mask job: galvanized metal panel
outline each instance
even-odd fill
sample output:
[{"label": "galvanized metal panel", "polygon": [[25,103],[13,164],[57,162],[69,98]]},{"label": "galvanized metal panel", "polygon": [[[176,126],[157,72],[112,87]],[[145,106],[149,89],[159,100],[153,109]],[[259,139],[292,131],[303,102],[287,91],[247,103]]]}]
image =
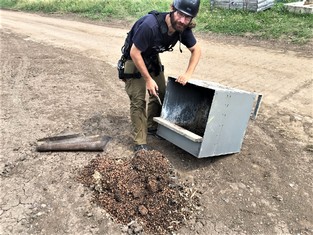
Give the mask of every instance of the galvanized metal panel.
[{"label": "galvanized metal panel", "polygon": [[174,131],[162,125],[159,125],[158,127],[157,134],[163,138],[167,140],[177,146],[194,156],[198,156],[199,151],[201,144],[201,142],[194,142],[191,140],[182,135],[181,135]]},{"label": "galvanized metal panel", "polygon": [[230,90],[228,91],[216,91],[213,101],[201,147],[198,157],[204,157],[221,155],[239,152],[241,147],[253,105],[255,94],[243,92],[235,92]]},{"label": "galvanized metal panel", "polygon": [[181,127],[171,122],[160,117],[154,117],[153,120],[158,123],[167,128],[175,132],[180,135],[185,137],[188,139],[189,139],[194,142],[198,142],[201,143],[203,139],[202,137],[196,134]]}]

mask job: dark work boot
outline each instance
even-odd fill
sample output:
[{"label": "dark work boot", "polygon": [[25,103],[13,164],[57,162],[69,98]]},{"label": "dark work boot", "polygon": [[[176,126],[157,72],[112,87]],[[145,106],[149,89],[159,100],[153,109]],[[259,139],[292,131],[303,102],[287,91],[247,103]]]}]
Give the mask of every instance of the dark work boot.
[{"label": "dark work boot", "polygon": [[148,128],[147,133],[148,135],[156,137],[158,139],[163,140],[163,138],[161,136],[157,135],[157,129],[155,128]]},{"label": "dark work boot", "polygon": [[149,135],[156,135],[157,131],[157,128],[148,128],[147,133]]}]

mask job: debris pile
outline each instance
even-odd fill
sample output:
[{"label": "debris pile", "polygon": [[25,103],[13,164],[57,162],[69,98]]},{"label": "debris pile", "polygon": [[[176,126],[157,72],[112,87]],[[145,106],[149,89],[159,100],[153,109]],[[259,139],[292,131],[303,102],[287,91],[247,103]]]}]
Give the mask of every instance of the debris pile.
[{"label": "debris pile", "polygon": [[130,160],[119,162],[106,156],[96,158],[80,172],[79,181],[94,191],[94,201],[97,203],[121,223],[127,225],[136,222],[140,223],[145,231],[153,233],[163,234],[178,230],[190,216],[192,212],[191,200],[194,200],[196,197],[191,198],[183,186],[178,184],[176,173],[170,163],[160,152],[154,151],[140,151]]}]

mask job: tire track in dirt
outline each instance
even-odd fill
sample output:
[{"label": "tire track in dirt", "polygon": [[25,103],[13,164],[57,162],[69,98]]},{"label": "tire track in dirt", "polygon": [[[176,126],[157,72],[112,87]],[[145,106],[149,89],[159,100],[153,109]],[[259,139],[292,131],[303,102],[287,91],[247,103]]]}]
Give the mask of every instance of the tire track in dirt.
[{"label": "tire track in dirt", "polygon": [[[9,233],[15,228],[21,233],[19,225],[25,223],[29,212],[28,208],[30,205],[28,202],[29,195],[26,196],[25,189],[29,179],[26,175],[23,177],[9,178],[16,173],[19,166],[26,158],[23,154],[15,154],[20,150],[26,147],[30,143],[25,143],[29,136],[27,135],[28,129],[34,127],[28,122],[30,117],[26,108],[28,99],[27,82],[27,75],[30,64],[27,56],[22,53],[22,49],[26,46],[14,37],[10,37],[10,42],[1,45],[1,52],[7,55],[3,61],[1,69],[1,119],[1,126],[5,126],[5,130],[1,128],[1,153],[6,155],[1,157],[1,168],[0,172],[1,180],[1,190],[6,193],[1,195],[1,226],[0,233],[5,234]],[[7,37],[6,33],[1,32],[1,38]],[[24,174],[25,170],[20,173]]]},{"label": "tire track in dirt", "polygon": [[[311,87],[312,89],[313,80],[311,79],[309,80],[307,80],[302,83],[304,84],[298,84],[300,85],[291,92],[282,97],[281,98],[277,103],[279,103],[287,100],[287,101],[293,98],[295,95],[300,93],[304,91],[302,90],[309,89],[312,91],[313,90],[309,88]],[[313,98],[313,93],[312,96]]]},{"label": "tire track in dirt", "polygon": [[[23,121],[29,119],[29,114],[26,109],[27,105],[27,100],[29,100],[28,94],[26,90],[27,78],[28,69],[30,65],[30,61],[21,51],[22,45],[16,39],[12,38],[9,45],[9,48],[5,48],[1,47],[3,54],[4,52],[7,56],[4,61],[1,71],[2,71],[2,85],[1,100],[2,104],[1,109],[3,113],[4,117],[4,125],[8,127],[7,130],[12,130],[12,127],[20,127],[20,131],[19,135],[25,137],[27,140],[27,132],[24,128],[24,124]],[[2,143],[2,148],[5,148],[8,144],[8,142],[14,142],[14,146],[18,147],[20,144],[16,137],[16,133],[12,133],[13,138],[9,139],[4,139]],[[11,51],[10,47],[11,48],[16,48],[16,53],[12,54],[6,52]],[[12,122],[12,118],[16,115],[19,117]],[[15,160],[14,159],[14,155],[12,154],[11,159]],[[23,97],[20,95],[23,94]]]}]

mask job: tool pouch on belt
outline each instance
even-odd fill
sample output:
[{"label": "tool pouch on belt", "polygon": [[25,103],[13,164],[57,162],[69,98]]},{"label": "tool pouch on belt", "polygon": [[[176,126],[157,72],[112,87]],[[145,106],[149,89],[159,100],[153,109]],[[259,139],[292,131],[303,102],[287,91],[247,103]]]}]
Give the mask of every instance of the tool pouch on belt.
[{"label": "tool pouch on belt", "polygon": [[118,75],[119,79],[124,79],[124,75],[125,63],[125,58],[122,56],[120,60],[119,60],[117,65]]},{"label": "tool pouch on belt", "polygon": [[124,74],[125,78],[140,78],[141,76],[140,72],[139,72],[134,63],[132,60],[126,60],[125,63],[124,70]]},{"label": "tool pouch on belt", "polygon": [[117,65],[119,79],[139,78],[141,77],[141,75],[139,71],[137,69],[133,61],[131,60],[126,60],[124,56],[122,56],[120,60],[118,62],[118,67]]}]

